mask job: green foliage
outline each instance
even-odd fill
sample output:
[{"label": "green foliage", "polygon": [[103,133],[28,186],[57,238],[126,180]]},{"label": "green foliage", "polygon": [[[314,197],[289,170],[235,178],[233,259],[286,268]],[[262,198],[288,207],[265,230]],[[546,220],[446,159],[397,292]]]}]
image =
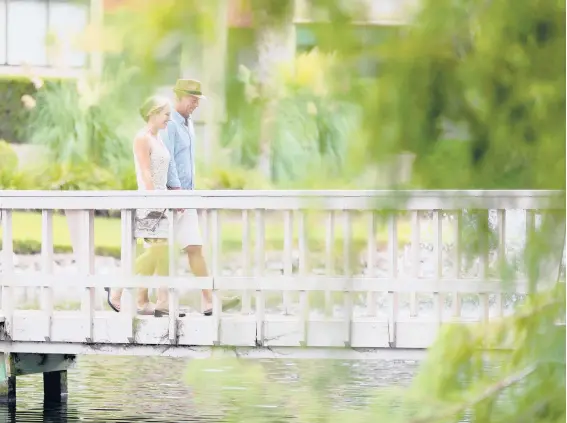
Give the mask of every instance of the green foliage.
[{"label": "green foliage", "polygon": [[[312,172],[332,182],[336,176],[347,180],[345,163],[364,175],[397,153],[410,152],[416,155],[414,184],[422,188],[485,189],[565,188],[565,3],[558,0],[424,0],[413,24],[395,32],[384,45],[369,50],[354,27],[344,1],[312,0],[332,20],[330,25],[321,24],[318,34],[327,54],[303,54],[277,77],[273,97],[264,98],[253,73],[243,70],[238,99],[231,99],[224,143],[232,155],[232,166],[255,168],[260,154],[261,125],[264,115],[275,118],[270,130],[271,179],[283,184],[299,183],[305,188]],[[355,413],[332,412],[321,383],[314,382],[309,392],[284,392],[276,390],[279,409],[261,414],[256,405],[275,388],[258,363],[191,361],[188,379],[198,393],[215,392],[215,407],[224,412],[227,421],[266,421],[270,418],[288,419],[291,413],[300,421],[367,421],[451,423],[467,420],[480,423],[519,422],[537,423],[565,421],[565,326],[556,324],[566,316],[564,284],[558,285],[539,269],[549,254],[562,250],[564,213],[557,219],[545,219],[539,236],[529,236],[524,258],[531,290],[526,303],[511,316],[475,326],[445,324],[411,390],[403,397],[393,397],[377,391],[372,405]],[[117,128],[127,118],[120,97],[132,99],[131,90],[103,89],[122,85],[106,82],[88,85],[94,94],[54,87],[39,94],[35,140],[48,144],[59,159],[84,166],[85,158],[92,160],[94,168],[54,167],[49,178],[53,187],[71,189],[132,184],[131,169],[125,178],[112,176],[99,168],[116,170],[115,163],[131,154]],[[205,41],[214,31],[213,19],[218,2],[169,0],[143,3],[136,9],[123,11],[124,50],[130,61],[141,64],[141,73],[149,86],[161,78],[164,59],[189,35]],[[472,212],[465,219],[465,253],[475,253],[496,243],[495,233]],[[290,20],[290,3],[254,0],[256,36],[267,26]],[[207,187],[243,189],[255,178],[246,170],[238,171],[229,165],[208,170]],[[357,68],[364,52],[378,65],[363,80]],[[317,418],[300,407],[307,401],[313,405]],[[272,115],[261,113],[268,102],[275,105]]]},{"label": "green foliage", "polygon": [[[6,131],[22,138],[29,138],[34,143],[46,148],[49,154],[44,162],[18,167],[11,159],[9,167],[5,156],[7,147],[2,144],[0,175],[0,189],[136,189],[136,182],[130,147],[131,128],[137,124],[136,103],[147,92],[143,89],[131,90],[130,85],[136,78],[136,70],[119,65],[107,66],[106,77],[100,79],[85,76],[77,80],[68,80],[13,77],[8,79],[0,78],[0,85],[5,85],[6,89],[0,91],[9,110],[2,122],[6,123]],[[12,151],[10,157],[16,157]]]},{"label": "green foliage", "polygon": [[121,189],[120,182],[112,169],[99,167],[90,162],[79,162],[71,164],[59,163],[47,168],[43,176],[45,183],[42,189],[53,190],[104,190]]},{"label": "green foliage", "polygon": [[[37,90],[31,78],[22,76],[10,75],[4,75],[0,77],[0,138],[12,143],[20,143],[26,141],[26,130],[29,120],[30,113],[22,99],[25,95],[33,98]],[[51,78],[43,81],[47,86],[69,83],[65,80]]]},{"label": "green foliage", "polygon": [[3,140],[0,140],[0,189],[7,189],[11,182],[12,177],[14,176],[17,170],[18,164],[18,159],[17,155],[11,146]]},{"label": "green foliage", "polygon": [[217,165],[206,170],[200,178],[199,188],[206,189],[234,189],[238,190],[247,189],[269,189],[271,185],[263,176],[256,171],[233,165]]},{"label": "green foliage", "polygon": [[[273,127],[270,133],[271,163],[271,180],[277,183],[284,184],[308,180],[313,174],[314,169],[325,169],[332,172],[326,174],[327,178],[339,177],[344,170],[344,160],[347,153],[349,137],[357,126],[358,110],[356,106],[332,92],[332,78],[337,72],[336,57],[313,50],[308,53],[299,55],[292,64],[287,64],[278,69],[279,90],[276,97],[270,100],[275,102]],[[247,167],[257,167],[260,153],[259,142],[262,112],[266,105],[266,99],[260,95],[261,88],[255,73],[241,66],[240,77],[242,85],[241,102],[231,99],[236,116],[225,127],[223,143],[231,152],[231,161]]]},{"label": "green foliage", "polygon": [[[471,421],[480,422],[559,422],[565,420],[565,327],[555,325],[565,314],[565,287],[563,283],[546,292],[529,298],[516,314],[486,326],[466,326],[448,325],[444,327],[444,332],[431,350],[416,380],[410,398],[420,406],[412,422],[458,422],[466,414]],[[507,351],[486,351],[479,347],[513,348]]]},{"label": "green foliage", "polygon": [[35,190],[106,190],[135,189],[135,175],[133,183],[128,168],[117,174],[110,169],[94,165],[90,162],[78,162],[73,164],[63,163],[43,164],[10,169],[0,169],[0,189]]},{"label": "green foliage", "polygon": [[[301,85],[301,72],[289,72],[290,78],[278,80],[272,97],[264,98],[253,73],[244,72],[241,89],[230,88],[240,96],[240,102],[231,97],[229,116],[234,118],[225,131],[225,145],[231,150],[233,162],[246,167],[256,167],[266,133],[270,136],[271,178],[283,184],[306,180],[308,172],[332,176],[335,169],[344,179],[344,163],[350,163],[363,174],[402,152],[415,154],[414,184],[421,188],[482,189],[565,189],[565,4],[556,0],[513,1],[509,0],[424,0],[412,24],[397,31],[381,46],[368,48],[352,24],[350,11],[344,1],[316,0],[308,2],[330,19],[331,25],[319,24],[318,36],[326,52],[334,52],[340,64],[337,75],[318,64],[310,67],[323,81],[330,94],[317,91],[316,77]],[[380,392],[371,406],[356,413],[329,413],[325,407],[317,408],[322,421],[369,421],[446,423],[462,421],[464,417],[473,422],[554,422],[565,421],[565,328],[556,324],[565,314],[565,288],[538,271],[549,254],[562,248],[557,242],[564,215],[544,229],[538,240],[530,236],[524,259],[532,290],[526,305],[511,316],[486,325],[468,326],[446,325],[407,397],[387,400],[402,407],[388,409]],[[271,389],[257,364],[246,364],[228,363],[222,373],[206,372],[189,380],[198,389],[211,389],[219,393],[224,382],[231,384],[245,383],[250,373],[252,386],[243,392],[224,390],[228,398],[217,397],[218,406],[227,405],[228,421],[267,420],[254,413],[251,404]],[[289,5],[257,0],[251,3],[255,33],[290,20]],[[497,243],[494,232],[472,211],[465,216],[466,253],[475,253]],[[157,20],[145,15],[160,36],[139,49],[151,56],[169,36],[177,36],[182,30],[179,19],[162,15]],[[301,421],[318,421],[302,415],[292,393],[280,393],[281,404]],[[364,52],[376,65],[363,82],[357,68]],[[354,108],[349,128],[338,120],[350,114],[338,106],[345,104]],[[260,125],[267,115],[275,124],[261,134]],[[498,354],[482,351],[487,347],[508,347]],[[263,113],[266,104],[275,105],[271,114]],[[211,366],[210,362],[192,362],[192,366]],[[318,402],[302,391],[303,399]],[[204,13],[193,20],[206,21]]]},{"label": "green foliage", "polygon": [[5,171],[13,171],[17,168],[18,164],[18,159],[17,155],[11,146],[4,140],[0,139],[0,170]]},{"label": "green foliage", "polygon": [[19,189],[23,190],[34,189],[40,189],[41,185],[36,185],[42,181],[40,177],[42,173],[34,169],[25,168],[20,168],[18,156],[11,145],[0,139],[0,189]]},{"label": "green foliage", "polygon": [[129,82],[135,70],[122,68],[119,72],[108,73],[101,79],[84,77],[77,80],[76,86],[58,85],[47,87],[39,91],[37,97],[37,104],[32,114],[32,123],[29,128],[31,141],[47,148],[51,155],[51,159],[58,163],[76,165],[88,160],[92,164],[110,169],[120,165],[131,156],[129,137],[125,136],[124,128],[136,123],[135,117],[135,109],[123,101],[122,93],[126,90],[131,90]]},{"label": "green foliage", "polygon": [[0,77],[0,138],[12,142],[21,142],[25,139],[23,131],[27,124],[29,111],[24,107],[21,99],[25,94],[29,95],[35,93],[35,88],[29,78],[11,76],[12,77]]},{"label": "green foliage", "polygon": [[[385,148],[377,139],[396,149],[404,149],[417,153],[417,161],[429,160],[438,143],[446,137],[444,127],[449,123],[461,126],[467,142],[467,159],[457,179],[461,188],[565,188],[565,77],[565,4],[558,1],[529,1],[514,2],[503,0],[488,2],[477,0],[428,0],[423,3],[423,11],[399,39],[388,44],[383,52],[388,62],[381,74],[380,96],[365,100],[366,124],[374,129],[369,145],[374,156]],[[425,168],[420,163],[421,172],[426,175],[438,171]],[[443,167],[451,173],[441,176],[452,180],[453,168]],[[438,179],[430,180],[424,176],[425,181],[439,185]]]},{"label": "green foliage", "polygon": [[149,1],[126,0],[123,5],[105,16],[105,20],[111,30],[112,44],[109,49],[114,56],[115,61],[139,66],[143,84],[138,87],[159,85],[172,82],[164,80],[164,71],[170,63],[172,55],[179,52],[183,42],[189,39],[208,40],[213,36],[215,23],[214,15],[219,5],[219,1],[181,0],[164,0],[159,2]]},{"label": "green foliage", "polygon": [[[23,255],[34,254],[41,254],[41,241],[33,239],[15,239],[13,243],[13,250],[15,254]],[[119,259],[121,255],[120,247],[108,246],[95,246],[95,254],[98,256],[106,256]],[[71,244],[54,244],[54,253],[64,253],[68,254],[73,252]],[[0,237],[0,249],[2,246],[2,240]]]},{"label": "green foliage", "polygon": [[[465,189],[470,183],[471,179],[469,161],[470,141],[465,141],[453,139],[442,139],[437,142],[426,152],[422,155],[414,168],[414,180],[417,185],[421,187],[427,187],[431,189]],[[446,176],[451,174],[451,178]]]}]

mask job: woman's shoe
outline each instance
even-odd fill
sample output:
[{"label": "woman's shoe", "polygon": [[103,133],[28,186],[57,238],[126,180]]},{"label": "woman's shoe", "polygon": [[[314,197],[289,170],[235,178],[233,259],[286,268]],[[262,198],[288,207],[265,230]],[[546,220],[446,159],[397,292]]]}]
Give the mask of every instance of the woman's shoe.
[{"label": "woman's shoe", "polygon": [[[155,309],[153,314],[154,314],[155,317],[164,317],[169,316],[169,310],[161,310]],[[186,313],[181,311],[178,312],[178,317],[185,317],[186,315]]]},{"label": "woman's shoe", "polygon": [[109,287],[105,287],[104,289],[107,293],[107,302],[108,304],[111,308],[113,310],[116,312],[120,312],[120,308],[119,304],[118,306],[112,303],[111,298],[111,291]]}]

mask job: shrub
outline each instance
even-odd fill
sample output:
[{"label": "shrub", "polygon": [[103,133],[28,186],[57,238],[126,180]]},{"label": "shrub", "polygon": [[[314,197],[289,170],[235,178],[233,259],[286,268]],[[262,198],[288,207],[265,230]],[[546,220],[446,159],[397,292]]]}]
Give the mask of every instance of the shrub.
[{"label": "shrub", "polygon": [[262,154],[259,141],[262,137],[260,123],[267,120],[271,122],[269,133],[270,178],[273,182],[282,183],[296,182],[304,179],[316,168],[328,165],[328,169],[334,169],[335,175],[340,175],[344,168],[343,158],[346,154],[350,137],[356,128],[360,113],[355,105],[343,99],[333,85],[334,78],[341,68],[334,55],[324,54],[315,50],[309,53],[298,55],[292,65],[283,65],[277,69],[276,79],[278,88],[271,99],[274,117],[268,118],[264,115],[268,98],[260,93],[261,89],[256,73],[243,66],[239,69],[240,90],[236,90],[236,82],[231,88],[234,96],[229,103],[229,114],[234,117],[224,127],[222,145],[230,150],[232,162],[248,168],[259,167]]},{"label": "shrub", "polygon": [[0,139],[0,171],[4,172],[5,171],[9,171],[13,172],[17,168],[18,164],[18,159],[17,155],[11,146],[5,141]]},{"label": "shrub", "polygon": [[258,172],[240,167],[228,165],[229,166],[218,166],[206,173],[197,181],[199,188],[206,189],[223,189],[232,190],[255,189],[266,189],[270,188],[270,183]]},{"label": "shrub", "polygon": [[[12,143],[21,143],[26,141],[27,133],[26,133],[30,115],[30,111],[24,106],[22,99],[23,95],[29,95],[33,97],[37,91],[36,87],[30,78],[22,76],[8,75],[6,76],[0,76],[0,138]],[[69,83],[71,80],[57,79],[46,79],[42,82],[47,86],[65,84]]]},{"label": "shrub", "polygon": [[[23,255],[40,254],[41,252],[41,242],[36,240],[24,239],[14,239],[13,245],[14,253]],[[116,258],[120,258],[121,254],[120,247],[104,246],[97,246],[94,253],[98,256],[106,256]],[[73,253],[71,245],[62,245],[56,244],[54,247],[54,253]],[[2,240],[0,237],[0,250],[2,247]]]},{"label": "shrub", "polygon": [[0,140],[0,189],[30,189],[28,188],[34,184],[29,183],[30,179],[27,174],[23,173],[18,170],[18,159],[17,155],[11,146],[3,140]]},{"label": "shrub", "polygon": [[54,190],[112,190],[121,188],[119,180],[111,169],[102,168],[87,162],[72,164],[62,164],[58,163],[45,170],[43,183],[39,189]]},{"label": "shrub", "polygon": [[96,96],[92,92],[87,94],[80,93],[77,88],[66,86],[47,87],[39,92],[37,96],[37,107],[32,111],[33,122],[29,128],[29,134],[32,142],[46,147],[49,151],[52,158],[58,162],[73,164],[81,162],[87,158],[96,164],[107,166],[123,159],[126,153],[125,142],[117,133],[117,129],[121,122],[122,118],[116,111],[98,103],[99,99],[89,99],[89,94]]}]

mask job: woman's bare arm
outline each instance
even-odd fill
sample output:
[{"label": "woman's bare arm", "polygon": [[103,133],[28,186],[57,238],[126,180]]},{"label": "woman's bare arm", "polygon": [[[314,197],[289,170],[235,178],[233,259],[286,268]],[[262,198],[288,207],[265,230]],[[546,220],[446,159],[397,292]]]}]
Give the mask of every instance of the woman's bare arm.
[{"label": "woman's bare arm", "polygon": [[140,170],[143,183],[146,190],[154,190],[155,188],[151,177],[150,162],[150,140],[147,134],[139,135],[135,138],[134,143],[134,153],[138,162]]}]

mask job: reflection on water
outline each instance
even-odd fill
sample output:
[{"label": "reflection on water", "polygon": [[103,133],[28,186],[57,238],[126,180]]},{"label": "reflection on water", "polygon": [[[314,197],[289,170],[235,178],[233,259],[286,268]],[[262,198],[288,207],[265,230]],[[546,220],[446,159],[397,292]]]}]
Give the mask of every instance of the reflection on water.
[{"label": "reflection on water", "polygon": [[[68,372],[68,402],[61,405],[43,405],[42,374],[19,377],[17,381],[17,406],[11,409],[4,405],[0,405],[0,423],[11,422],[223,422],[223,410],[219,410],[218,400],[221,394],[207,392],[208,398],[197,396],[186,380],[187,360],[161,357],[129,357],[83,356],[78,361],[77,367]],[[299,401],[308,396],[302,392],[321,392],[336,409],[349,409],[364,406],[373,387],[397,387],[407,385],[417,370],[418,363],[411,361],[385,361],[291,360],[260,360],[271,385],[278,388],[272,391],[293,392]],[[254,405],[261,422],[284,422],[278,409],[278,398],[262,398]],[[227,386],[223,390],[237,389],[246,390],[249,382],[240,380],[238,388]],[[294,416],[289,416],[285,421],[292,421]]]}]

